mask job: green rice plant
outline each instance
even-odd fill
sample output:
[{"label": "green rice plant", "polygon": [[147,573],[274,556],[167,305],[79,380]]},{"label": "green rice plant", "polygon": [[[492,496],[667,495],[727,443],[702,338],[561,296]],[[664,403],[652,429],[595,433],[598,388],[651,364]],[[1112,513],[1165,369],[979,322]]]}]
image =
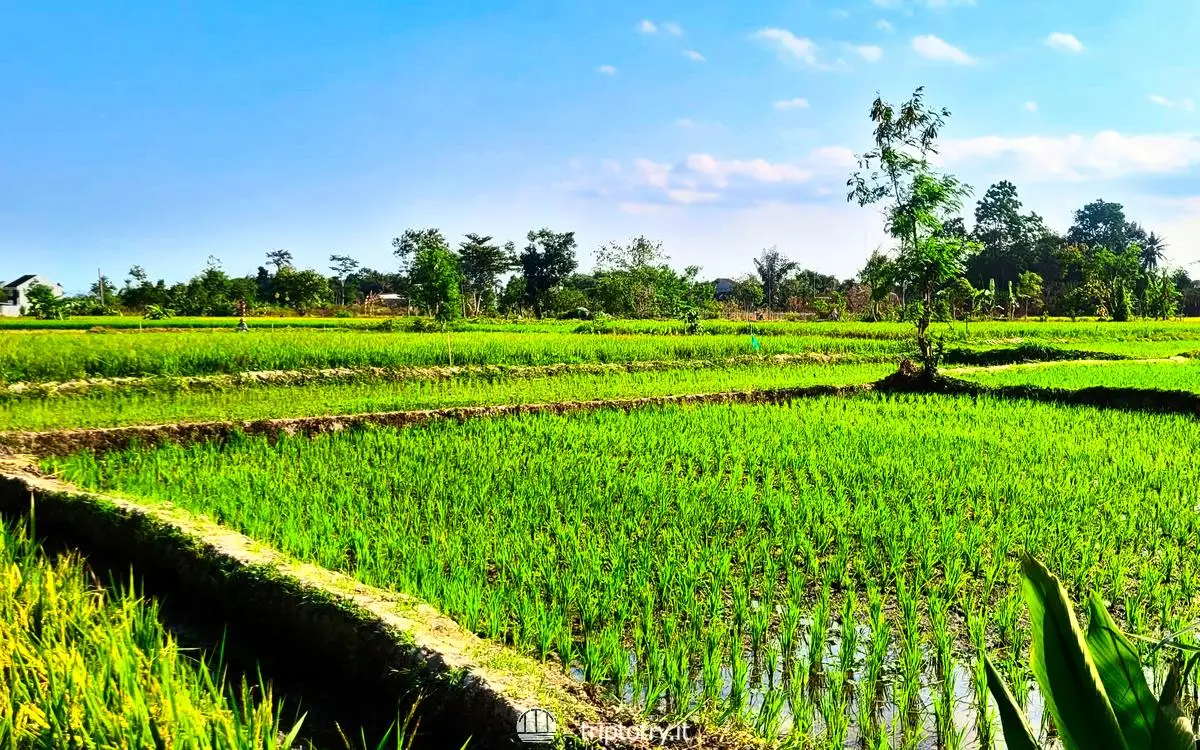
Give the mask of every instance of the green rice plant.
[{"label": "green rice plant", "polygon": [[[1031,631],[1007,599],[1020,579],[1015,554],[1028,549],[1066,572],[1067,585],[1097,590],[1149,634],[1200,617],[1200,556],[1195,498],[1200,495],[1200,423],[1187,415],[1159,415],[987,398],[877,394],[799,399],[788,404],[677,406],[465,420],[402,429],[366,428],[319,436],[239,437],[220,443],[134,447],[100,456],[89,453],[44,461],[45,470],[87,487],[172,503],[217,520],[296,557],[422,598],[494,638],[541,656],[548,626],[560,663],[586,671],[585,643],[610,627],[634,655],[638,705],[671,692],[665,657],[673,643],[685,643],[697,691],[704,692],[705,667],[731,675],[723,708],[750,722],[751,651],[778,644],[788,702],[802,684],[811,703],[832,686],[818,684],[831,643],[844,636],[829,630],[851,587],[870,636],[860,636],[859,694],[904,706],[931,688],[924,662],[941,663],[974,638],[968,669],[989,634],[1006,649],[1022,647]],[[888,715],[929,726],[928,707],[922,704]],[[721,622],[720,657],[705,642],[708,623]],[[612,654],[600,650],[596,680],[611,680]],[[973,695],[982,682],[964,677],[958,681]],[[837,656],[828,667],[850,673]],[[799,614],[815,616],[802,629]]]},{"label": "green rice plant", "polygon": [[31,537],[25,524],[0,524],[0,747],[13,749],[111,747],[210,748],[255,750],[292,748],[304,718],[288,726],[268,684],[227,684],[217,667],[190,657],[160,623],[156,601],[141,597],[132,586],[97,587],[95,576],[73,552],[50,558]]},{"label": "green rice plant", "polygon": [[828,580],[823,584],[811,613],[811,619],[808,643],[808,669],[812,682],[823,682],[822,678],[825,668],[826,639],[829,631],[830,607],[830,590]]},{"label": "green rice plant", "polygon": [[843,605],[840,618],[841,622],[838,659],[838,669],[848,682],[853,680],[858,656],[858,627],[857,598],[853,587],[846,589],[843,594]]}]

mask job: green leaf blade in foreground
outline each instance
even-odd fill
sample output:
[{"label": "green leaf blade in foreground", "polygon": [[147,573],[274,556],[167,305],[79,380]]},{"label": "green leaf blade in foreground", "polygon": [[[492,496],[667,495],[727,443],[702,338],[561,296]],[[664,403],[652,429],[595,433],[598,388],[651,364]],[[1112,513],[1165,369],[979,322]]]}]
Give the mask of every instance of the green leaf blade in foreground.
[{"label": "green leaf blade in foreground", "polygon": [[985,663],[988,688],[998,707],[1006,747],[1010,750],[1040,750],[1033,732],[1023,712],[989,658],[985,657]]},{"label": "green leaf blade in foreground", "polygon": [[1133,644],[1121,631],[1101,603],[1097,595],[1093,594],[1089,601],[1089,623],[1086,638],[1086,643],[1115,714],[1127,746],[1133,750],[1150,747],[1158,710],[1158,703],[1145,678],[1139,656]]},{"label": "green leaf blade in foreground", "polygon": [[1045,700],[1066,747],[1093,750],[1137,750],[1126,745],[1113,709],[1094,664],[1088,655],[1081,631],[1065,592],[1058,579],[1036,560],[1026,556],[1022,561],[1032,634],[1031,663]]}]

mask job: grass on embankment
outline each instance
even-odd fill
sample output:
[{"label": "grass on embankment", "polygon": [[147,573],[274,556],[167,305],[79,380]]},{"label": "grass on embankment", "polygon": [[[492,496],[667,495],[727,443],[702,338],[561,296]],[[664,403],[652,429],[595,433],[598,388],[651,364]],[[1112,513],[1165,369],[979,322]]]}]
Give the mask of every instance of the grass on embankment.
[{"label": "grass on embankment", "polygon": [[186,654],[159,622],[157,604],[124,587],[98,588],[94,577],[75,553],[50,558],[30,536],[24,523],[0,523],[0,747],[24,750],[48,748],[143,747],[238,750],[291,749],[298,724],[284,720],[267,686],[225,685],[218,671]]},{"label": "grass on embankment", "polygon": [[70,397],[20,398],[0,402],[0,425],[11,430],[45,430],[74,427],[108,427],[125,425],[337,415],[483,405],[525,404],[804,387],[814,385],[852,385],[872,382],[894,371],[894,365],[752,364],[712,368],[688,368],[627,372],[575,373],[493,378],[460,377],[434,380],[373,380],[305,385],[256,385],[217,390],[162,392],[117,389]]}]

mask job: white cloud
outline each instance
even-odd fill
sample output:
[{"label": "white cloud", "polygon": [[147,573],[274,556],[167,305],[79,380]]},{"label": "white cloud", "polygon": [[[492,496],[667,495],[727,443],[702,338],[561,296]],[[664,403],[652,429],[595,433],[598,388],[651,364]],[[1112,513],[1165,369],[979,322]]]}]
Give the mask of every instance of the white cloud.
[{"label": "white cloud", "polygon": [[669,34],[675,36],[682,36],[684,32],[682,28],[678,23],[672,22],[668,22],[663,24],[664,31]]},{"label": "white cloud", "polygon": [[655,34],[659,28],[651,21],[647,19],[642,21],[638,24],[637,29],[640,33],[647,34]]},{"label": "white cloud", "polygon": [[721,161],[708,154],[701,153],[688,156],[684,162],[684,171],[700,176],[714,187],[726,187],[731,179],[739,177],[762,183],[801,183],[811,179],[811,172],[793,165],[772,163],[762,159]]},{"label": "white cloud", "polygon": [[903,4],[903,0],[873,0],[874,5],[881,8],[888,9],[895,9],[900,8]]},{"label": "white cloud", "polygon": [[886,33],[892,33],[894,30],[894,25],[885,19],[880,19],[875,23],[875,28]]},{"label": "white cloud", "polygon": [[676,124],[680,127],[691,129],[696,127],[696,122],[688,118],[681,118],[676,120]]},{"label": "white cloud", "polygon": [[710,202],[720,199],[720,194],[712,191],[703,191],[683,189],[668,189],[666,192],[668,198],[673,202],[683,204]]},{"label": "white cloud", "polygon": [[1035,113],[1038,112],[1038,106],[1036,102],[1032,101],[1026,101],[1022,106],[1026,111]]},{"label": "white cloud", "polygon": [[1084,51],[1085,47],[1073,34],[1062,32],[1052,32],[1045,40],[1047,45],[1052,48],[1071,53],[1079,53]]},{"label": "white cloud", "polygon": [[773,105],[775,109],[780,110],[805,109],[809,109],[809,104],[808,100],[802,97],[798,97],[790,99],[775,101]]},{"label": "white cloud", "polygon": [[934,35],[916,36],[912,41],[912,48],[921,56],[934,61],[949,62],[962,65],[973,65],[976,60],[963,50],[950,44]]},{"label": "white cloud", "polygon": [[852,47],[854,51],[858,53],[862,58],[868,62],[877,62],[883,57],[883,50],[879,46],[871,45],[858,45]]},{"label": "white cloud", "polygon": [[964,164],[997,163],[1007,172],[1018,171],[1021,178],[1057,182],[1075,182],[1100,179],[1115,179],[1128,176],[1176,173],[1200,165],[1200,137],[1190,134],[1124,135],[1115,131],[1104,131],[1090,137],[1074,134],[1067,136],[1038,136],[1012,137],[992,136],[946,141],[942,143],[940,160],[946,163]]},{"label": "white cloud", "polygon": [[597,68],[597,71],[603,74],[608,75],[616,75],[618,72],[617,68],[611,65],[602,65]]},{"label": "white cloud", "polygon": [[850,12],[841,8],[837,8],[830,10],[829,15],[833,20],[844,20],[850,17]]},{"label": "white cloud", "polygon": [[699,62],[704,62],[706,59],[702,54],[697,51],[693,50],[684,50],[683,53],[684,56],[691,60]]},{"label": "white cloud", "polygon": [[1195,104],[1191,99],[1185,98],[1174,100],[1155,94],[1148,96],[1148,100],[1153,103],[1162,107],[1173,108],[1177,107],[1186,111],[1195,111]]},{"label": "white cloud", "polygon": [[818,47],[811,39],[797,37],[791,32],[785,29],[773,28],[764,28],[757,32],[754,36],[771,44],[792,58],[810,67],[817,68],[822,67],[817,60]]},{"label": "white cloud", "polygon": [[834,171],[845,168],[852,168],[857,162],[855,155],[849,148],[838,146],[819,147],[809,154],[809,162],[816,168],[828,168]]},{"label": "white cloud", "polygon": [[918,0],[925,6],[932,9],[941,9],[960,6],[974,6],[977,0]]}]

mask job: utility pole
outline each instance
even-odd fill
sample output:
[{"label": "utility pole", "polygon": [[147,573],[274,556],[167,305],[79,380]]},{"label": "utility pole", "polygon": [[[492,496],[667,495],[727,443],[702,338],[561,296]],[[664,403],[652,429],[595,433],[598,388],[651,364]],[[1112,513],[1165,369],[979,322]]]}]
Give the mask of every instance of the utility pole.
[{"label": "utility pole", "polygon": [[104,278],[100,269],[97,269],[98,277],[98,290],[100,306],[104,308],[105,302],[105,289]]}]

